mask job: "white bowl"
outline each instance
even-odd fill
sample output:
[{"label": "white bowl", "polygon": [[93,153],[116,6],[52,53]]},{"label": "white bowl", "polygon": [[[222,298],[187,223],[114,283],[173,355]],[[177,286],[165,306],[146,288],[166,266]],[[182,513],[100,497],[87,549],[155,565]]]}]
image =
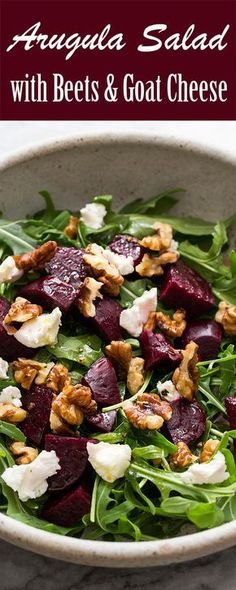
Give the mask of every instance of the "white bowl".
[{"label": "white bowl", "polygon": [[[51,192],[58,206],[74,209],[85,203],[95,194],[113,194],[117,205],[137,197],[150,197],[165,189],[183,186],[186,190],[175,210],[179,214],[200,216],[210,220],[221,219],[236,212],[235,188],[236,184],[236,162],[225,158],[223,154],[211,153],[190,145],[183,145],[162,140],[150,134],[140,135],[89,136],[61,141],[31,149],[23,153],[18,153],[2,162],[0,182],[0,208],[5,216],[19,218],[38,209],[43,205],[37,192],[45,188]],[[40,554],[67,561],[89,565],[115,567],[139,567],[159,565],[183,561],[207,555],[234,545],[236,541],[236,522],[229,523],[213,529],[167,540],[133,543],[127,543],[83,540],[56,535],[32,528],[0,513],[0,538]]]}]

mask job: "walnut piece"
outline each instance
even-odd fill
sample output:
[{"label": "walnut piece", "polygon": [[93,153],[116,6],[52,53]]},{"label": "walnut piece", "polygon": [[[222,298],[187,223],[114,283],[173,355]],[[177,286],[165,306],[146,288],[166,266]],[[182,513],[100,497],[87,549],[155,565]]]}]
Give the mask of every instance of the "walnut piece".
[{"label": "walnut piece", "polygon": [[[85,415],[96,413],[97,407],[95,400],[93,400],[90,388],[79,384],[75,385],[66,385],[58,396],[54,399],[52,403],[50,423],[52,424],[54,419],[54,431],[55,429],[55,418],[52,413],[55,413],[61,422],[60,426],[63,426],[63,421],[73,426],[80,426],[82,423]],[[58,423],[56,426],[57,430],[59,426]]]},{"label": "walnut piece", "polygon": [[90,267],[91,271],[95,277],[102,283],[104,287],[104,291],[113,296],[118,296],[120,291],[120,286],[123,284],[124,280],[116,266],[111,263],[109,263],[102,253],[102,249],[96,244],[89,244],[86,249],[85,253],[83,257],[84,262]]},{"label": "walnut piece", "polygon": [[48,374],[51,370],[55,363],[43,363],[33,360],[22,358],[18,358],[12,365],[16,382],[20,384],[23,388],[29,390],[34,380],[36,384],[42,384],[46,382]]},{"label": "walnut piece", "polygon": [[123,341],[112,341],[111,344],[107,345],[105,348],[107,354],[110,359],[122,367],[122,369],[126,372],[128,372],[129,367],[132,357],[132,348],[130,344]]},{"label": "walnut piece", "polygon": [[173,233],[171,225],[159,222],[154,222],[153,228],[157,233],[153,235],[144,237],[140,242],[140,245],[151,250],[157,251],[166,250],[171,247],[171,242],[173,237]]},{"label": "walnut piece", "polygon": [[219,446],[220,442],[218,440],[210,439],[204,444],[204,445],[199,458],[200,462],[206,462],[210,461],[217,450]]},{"label": "walnut piece", "polygon": [[69,219],[69,223],[68,224],[64,230],[64,234],[71,239],[76,239],[77,235],[79,220],[77,216],[71,215]]},{"label": "walnut piece", "polygon": [[232,336],[236,336],[236,306],[233,305],[223,301],[222,300],[219,304],[219,308],[215,316],[215,320],[222,325],[224,330],[225,334]]},{"label": "walnut piece", "polygon": [[192,453],[187,444],[181,441],[177,442],[178,451],[170,456],[170,463],[172,467],[176,468],[183,468],[188,466],[194,462],[196,461],[197,457],[193,454]]},{"label": "walnut piece", "polygon": [[21,255],[16,255],[13,257],[15,261],[17,268],[24,271],[26,273],[32,270],[40,270],[44,269],[46,264],[52,259],[56,252],[57,248],[57,243],[54,241],[48,241],[42,245],[37,248],[25,253]]},{"label": "walnut piece", "polygon": [[172,412],[172,408],[166,401],[162,401],[157,394],[152,394],[144,393],[139,395],[135,403],[131,401],[126,401],[123,407],[126,416],[133,426],[142,430],[146,429],[155,430],[161,428],[165,420],[167,421],[171,418]]},{"label": "walnut piece", "polygon": [[142,386],[144,382],[145,373],[144,372],[144,359],[140,357],[133,357],[130,362],[128,369],[127,380],[127,387],[129,391],[132,395],[136,394]]},{"label": "walnut piece", "polygon": [[90,317],[95,317],[96,311],[95,304],[94,306],[94,301],[98,298],[102,299],[103,295],[100,292],[100,290],[103,285],[104,284],[100,282],[91,277],[87,277],[84,281],[82,287],[80,288],[80,292],[79,297],[77,301],[78,307],[83,316],[87,318]]},{"label": "walnut piece", "polygon": [[0,402],[0,419],[13,424],[21,422],[26,418],[27,412],[23,409],[19,407],[17,407],[11,403],[6,403]]},{"label": "walnut piece", "polygon": [[154,276],[158,276],[163,275],[164,271],[162,267],[166,265],[166,264],[170,264],[174,263],[178,260],[179,256],[179,252],[164,252],[157,256],[152,256],[148,254],[144,254],[141,262],[137,265],[135,269],[141,277],[148,277],[150,278]]},{"label": "walnut piece", "polygon": [[167,314],[162,313],[164,312],[151,312],[147,321],[143,329],[149,329],[153,330],[157,327],[163,332],[171,338],[181,337],[186,327],[187,323],[185,319],[185,315],[186,315],[184,310],[179,309],[175,311],[172,318]]},{"label": "walnut piece", "polygon": [[9,449],[12,454],[17,457],[16,462],[17,464],[22,465],[31,463],[38,455],[38,451],[37,449],[32,447],[26,446],[24,442],[20,442],[16,441],[10,445]]},{"label": "walnut piece", "polygon": [[4,319],[4,325],[8,333],[14,334],[17,331],[15,327],[9,325],[15,322],[23,323],[27,321],[37,317],[42,314],[43,310],[40,305],[33,304],[26,299],[21,297],[17,297],[15,301],[11,306],[7,314]]},{"label": "walnut piece", "polygon": [[60,417],[52,410],[51,409],[50,416],[50,427],[53,432],[58,434],[69,435],[73,435],[73,431],[64,420]]},{"label": "walnut piece", "polygon": [[46,380],[46,384],[48,388],[52,389],[55,393],[59,393],[62,392],[64,387],[71,384],[71,379],[69,375],[69,371],[67,367],[60,363],[58,363],[54,365],[48,376]]},{"label": "walnut piece", "polygon": [[198,389],[199,375],[199,371],[197,366],[198,358],[197,352],[198,350],[198,345],[192,341],[191,341],[182,352],[182,360],[179,367],[175,370],[173,375],[172,380],[179,394],[190,401],[193,399],[194,395]]}]

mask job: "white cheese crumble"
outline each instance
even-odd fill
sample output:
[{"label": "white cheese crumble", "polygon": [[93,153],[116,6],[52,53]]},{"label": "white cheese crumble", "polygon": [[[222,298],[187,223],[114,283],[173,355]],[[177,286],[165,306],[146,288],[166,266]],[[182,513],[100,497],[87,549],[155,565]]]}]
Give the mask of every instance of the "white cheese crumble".
[{"label": "white cheese crumble", "polygon": [[141,334],[143,327],[147,320],[150,312],[155,311],[157,307],[157,288],[153,288],[148,291],[145,291],[142,296],[135,299],[131,308],[126,309],[121,312],[120,317],[120,325],[130,334],[135,337],[137,337]]},{"label": "white cheese crumble", "polygon": [[157,387],[158,393],[165,395],[165,399],[170,402],[174,401],[178,399],[181,397],[179,393],[176,389],[172,381],[168,380],[162,383],[160,381],[157,383]]},{"label": "white cheese crumble", "polygon": [[210,462],[204,463],[196,463],[190,466],[185,472],[180,474],[183,481],[187,484],[194,484],[198,485],[205,484],[214,484],[221,483],[228,479],[229,475],[226,464],[224,455],[219,451],[218,451]]},{"label": "white cheese crumble", "polygon": [[48,345],[53,345],[57,342],[57,337],[61,321],[61,310],[57,307],[50,313],[44,313],[36,318],[26,321],[14,335],[17,340],[24,345],[31,348],[36,348]]},{"label": "white cheese crumble", "polygon": [[103,222],[104,218],[106,215],[106,209],[104,205],[103,204],[95,203],[91,203],[83,207],[80,212],[81,214],[80,219],[88,226],[94,229],[99,229],[103,226]]},{"label": "white cheese crumble", "polygon": [[134,265],[133,258],[130,256],[126,256],[112,252],[108,247],[107,249],[103,250],[103,255],[105,256],[109,263],[113,264],[119,271],[122,276],[124,276],[130,274],[135,271],[134,270]]},{"label": "white cheese crumble", "polygon": [[99,444],[87,443],[88,459],[98,475],[104,480],[111,483],[118,479],[123,477],[130,464],[131,458],[131,449],[129,445],[125,444],[113,444],[102,442],[97,443]]},{"label": "white cheese crumble", "polygon": [[22,406],[21,399],[21,392],[19,388],[15,386],[6,386],[0,393],[0,402],[3,403],[10,403],[17,407],[21,407]]},{"label": "white cheese crumble", "polygon": [[8,362],[3,359],[0,356],[0,379],[2,379],[4,380],[9,378],[7,374],[9,366]]},{"label": "white cheese crumble", "polygon": [[23,270],[18,269],[14,260],[13,256],[8,256],[0,265],[0,284],[5,283],[11,283],[16,281],[22,277],[24,273]]},{"label": "white cheese crumble", "polygon": [[173,239],[171,240],[171,244],[167,251],[170,252],[178,252],[179,242]]},{"label": "white cheese crumble", "polygon": [[58,458],[53,450],[49,452],[44,450],[36,457],[36,459],[29,464],[23,465],[15,465],[5,470],[2,475],[2,478],[8,486],[18,493],[20,500],[24,502],[30,499],[38,498],[45,493],[48,487],[47,479],[61,469]]}]

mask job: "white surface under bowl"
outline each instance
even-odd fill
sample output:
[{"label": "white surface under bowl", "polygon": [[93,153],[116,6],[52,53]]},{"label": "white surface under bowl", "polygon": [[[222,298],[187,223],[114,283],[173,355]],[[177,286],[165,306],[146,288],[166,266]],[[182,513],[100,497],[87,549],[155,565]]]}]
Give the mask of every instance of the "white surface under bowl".
[{"label": "white surface under bowl", "polygon": [[[7,159],[1,164],[0,189],[0,207],[4,215],[16,219],[33,212],[42,206],[38,191],[45,189],[50,190],[58,207],[77,209],[97,194],[113,194],[117,205],[134,198],[141,197],[147,198],[169,188],[180,187],[186,189],[174,210],[177,214],[200,216],[210,220],[221,219],[235,213],[236,207],[235,187],[236,183],[236,162],[216,153],[211,153],[188,144],[182,145],[161,140],[151,134],[126,136],[117,134],[103,136],[90,134],[84,137],[61,141],[31,149]],[[126,543],[84,540],[60,536],[33,528],[0,514],[0,537],[9,542],[43,555],[71,562],[97,566],[120,567],[140,567],[160,565],[192,559],[213,553],[236,544],[236,521],[210,530],[166,540],[135,543]]]}]

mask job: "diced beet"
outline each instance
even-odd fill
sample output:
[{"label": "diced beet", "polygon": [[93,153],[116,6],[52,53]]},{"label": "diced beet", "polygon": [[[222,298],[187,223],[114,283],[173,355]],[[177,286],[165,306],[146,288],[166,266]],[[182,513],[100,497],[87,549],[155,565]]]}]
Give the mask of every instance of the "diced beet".
[{"label": "diced beet", "polygon": [[83,383],[90,387],[92,392],[93,397],[97,403],[101,406],[107,406],[115,404],[120,402],[121,400],[116,374],[112,364],[109,359],[105,358],[101,358],[94,362],[88,371],[83,379]]},{"label": "diced beet", "polygon": [[35,350],[25,346],[16,340],[15,336],[8,335],[4,327],[3,322],[11,306],[11,305],[7,299],[3,297],[0,297],[0,356],[6,360],[10,362],[14,360],[19,357],[23,357],[30,358],[35,355]]},{"label": "diced beet", "polygon": [[106,341],[110,342],[113,340],[118,340],[122,339],[122,332],[121,328],[119,324],[119,320],[121,311],[121,307],[118,302],[108,297],[103,297],[103,299],[100,299],[95,302],[96,314],[94,318],[92,318],[91,323],[94,328]]},{"label": "diced beet", "polygon": [[73,247],[58,247],[55,255],[46,266],[46,271],[51,275],[58,277],[62,281],[71,285],[75,288],[78,289],[88,274],[88,270],[86,265],[83,260],[84,250],[82,249],[77,249]]},{"label": "diced beet", "polygon": [[92,427],[94,431],[109,432],[113,430],[116,420],[116,411],[110,411],[112,412],[101,413],[103,412],[98,412],[95,414],[86,417],[86,421],[88,425]]},{"label": "diced beet", "polygon": [[197,273],[180,260],[174,265],[169,266],[165,273],[161,289],[160,298],[161,301],[170,308],[184,308],[190,316],[198,316],[211,310],[215,302],[210,285]]},{"label": "diced beet", "polygon": [[28,412],[26,419],[21,424],[21,429],[27,438],[36,445],[41,445],[43,438],[49,427],[49,423],[51,407],[53,396],[53,391],[44,385],[34,385],[29,392],[23,395],[23,406]]},{"label": "diced beet", "polygon": [[129,236],[123,235],[117,235],[109,245],[110,249],[117,254],[127,256],[125,257],[131,256],[133,260],[134,266],[138,265],[141,261],[144,255],[145,251],[143,247],[139,245],[138,240]]},{"label": "diced beet", "polygon": [[82,517],[90,511],[91,499],[91,494],[87,487],[83,484],[80,484],[77,488],[72,490],[61,496],[50,500],[45,504],[41,513],[42,518],[57,525],[68,527],[76,525]]},{"label": "diced beet", "polygon": [[87,442],[94,442],[84,437],[63,436],[50,434],[45,435],[45,450],[48,451],[55,450],[56,454],[59,459],[61,469],[56,474],[49,478],[48,482],[49,484],[49,491],[61,491],[76,483],[83,473],[86,467],[88,459],[87,446]]},{"label": "diced beet", "polygon": [[19,295],[26,298],[34,303],[40,304],[44,308],[52,309],[58,306],[63,313],[67,313],[76,298],[78,293],[72,285],[61,281],[57,276],[49,276],[47,277],[42,277],[28,284],[21,289]]},{"label": "diced beet", "polygon": [[184,349],[189,342],[194,341],[199,346],[198,352],[199,360],[203,361],[206,360],[210,360],[216,358],[218,354],[222,337],[222,329],[220,325],[213,320],[200,320],[188,324],[182,338],[182,344]]},{"label": "diced beet", "polygon": [[230,428],[232,429],[236,429],[236,397],[229,396],[225,398],[225,405],[229,422]]},{"label": "diced beet", "polygon": [[190,444],[192,442],[197,441],[204,432],[206,420],[205,414],[197,401],[191,403],[183,398],[182,398],[171,403],[173,411],[171,419],[164,425],[172,442],[176,444],[180,441]]},{"label": "diced beet", "polygon": [[182,357],[181,352],[173,348],[170,342],[163,334],[159,333],[158,334],[154,333],[150,330],[144,330],[140,337],[140,342],[143,353],[145,360],[145,367],[147,370],[161,366],[162,367],[163,365],[172,367],[176,365],[181,362]]}]

